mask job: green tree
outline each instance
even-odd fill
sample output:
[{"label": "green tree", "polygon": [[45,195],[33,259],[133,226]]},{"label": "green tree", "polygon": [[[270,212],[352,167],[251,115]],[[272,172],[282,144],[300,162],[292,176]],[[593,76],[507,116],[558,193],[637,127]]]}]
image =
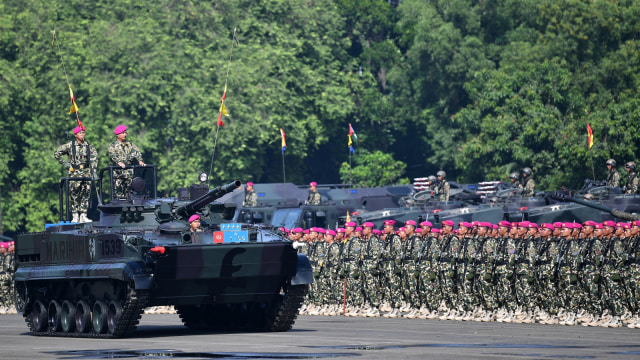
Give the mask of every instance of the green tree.
[{"label": "green tree", "polygon": [[352,169],[348,162],[343,162],[339,170],[341,179],[343,183],[352,183],[357,184],[362,187],[377,187],[400,183],[408,183],[410,180],[401,177],[404,173],[407,165],[401,161],[395,160],[391,154],[375,151],[371,153],[365,152],[353,156],[353,162],[355,165]]}]

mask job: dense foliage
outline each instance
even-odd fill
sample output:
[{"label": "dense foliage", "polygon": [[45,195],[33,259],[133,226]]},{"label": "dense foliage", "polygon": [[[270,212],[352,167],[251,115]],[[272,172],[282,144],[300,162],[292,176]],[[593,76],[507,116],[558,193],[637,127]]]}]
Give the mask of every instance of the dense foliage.
[{"label": "dense foliage", "polygon": [[[0,157],[1,231],[10,232],[40,230],[45,222],[57,219],[57,184],[64,171],[52,156],[58,145],[70,140],[75,118],[67,114],[70,104],[62,58],[87,131],[87,140],[98,148],[101,166],[108,166],[107,151],[116,124],[128,124],[130,139],[142,149],[145,161],[159,166],[160,188],[175,196],[176,188],[193,183],[198,172],[208,171],[215,143],[213,178],[216,185],[238,178],[244,181],[275,182],[283,180],[279,128],[287,133],[286,167],[287,181],[302,183],[312,180],[329,183],[345,179],[341,164],[348,161],[347,133],[350,122],[359,135],[354,158],[360,178],[386,182],[402,177],[426,176],[444,168],[451,179],[463,182],[504,179],[509,172],[525,166],[533,167],[538,187],[549,190],[558,186],[578,187],[585,177],[603,178],[603,162],[611,156],[621,164],[635,159],[639,147],[640,77],[640,6],[636,1],[580,0],[402,0],[396,8],[385,0],[153,1],[104,0],[88,1],[7,0],[0,3]],[[368,152],[388,164],[397,163],[406,172],[380,177],[377,166],[366,166],[364,155]],[[228,70],[227,108],[231,116],[223,119],[225,126],[216,130],[216,119]],[[595,145],[589,152],[587,147],[586,123],[594,129]],[[232,32],[237,26],[239,43],[232,48]],[[60,51],[50,45],[55,28]]]}]

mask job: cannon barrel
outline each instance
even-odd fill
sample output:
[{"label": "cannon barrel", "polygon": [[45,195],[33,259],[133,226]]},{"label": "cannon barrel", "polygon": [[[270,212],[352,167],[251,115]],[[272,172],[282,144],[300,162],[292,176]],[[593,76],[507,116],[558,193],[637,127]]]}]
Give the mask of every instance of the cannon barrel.
[{"label": "cannon barrel", "polygon": [[640,215],[625,212],[615,209],[607,207],[597,204],[592,201],[588,201],[574,198],[561,192],[552,192],[549,197],[559,201],[568,201],[577,203],[582,205],[600,210],[611,214],[618,218],[629,221],[640,220]]},{"label": "cannon barrel", "polygon": [[228,184],[220,186],[215,188],[211,190],[206,194],[176,209],[176,214],[185,219],[199,211],[208,204],[240,187],[242,183],[240,180],[236,180]]}]

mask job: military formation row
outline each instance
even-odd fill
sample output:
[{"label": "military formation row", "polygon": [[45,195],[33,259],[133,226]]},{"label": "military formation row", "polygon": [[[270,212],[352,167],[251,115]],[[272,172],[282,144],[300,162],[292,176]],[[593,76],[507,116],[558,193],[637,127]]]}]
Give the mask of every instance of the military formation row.
[{"label": "military formation row", "polygon": [[[75,140],[62,145],[54,152],[54,158],[68,171],[68,177],[75,178],[86,178],[82,180],[69,182],[69,194],[71,202],[70,206],[72,215],[71,221],[75,223],[92,221],[87,217],[89,204],[91,185],[90,179],[97,181],[98,154],[95,148],[85,140],[86,128],[79,126],[73,129]],[[133,143],[126,141],[127,129],[126,125],[119,125],[113,130],[117,140],[109,145],[108,152],[112,166],[118,166],[124,169],[128,165],[138,165],[145,166],[139,148]],[[114,198],[125,198],[133,176],[133,169],[114,170]]]},{"label": "military formation row", "polygon": [[[455,235],[453,221],[443,221],[439,230],[426,221],[420,224],[421,235],[416,232],[418,225],[415,221],[407,221],[402,232],[396,233],[394,220],[386,220],[381,235],[374,235],[372,223],[363,223],[361,235],[356,236],[356,224],[350,221],[341,232],[310,228],[306,246],[301,247],[312,263],[315,278],[302,313],[333,315],[341,313],[342,306],[346,305],[346,315],[450,319],[484,321],[557,323],[571,325],[620,327],[618,326],[640,327],[640,220],[629,223],[603,222],[537,224],[529,222],[512,223],[504,221],[498,224],[460,222]],[[294,241],[302,241],[301,229],[293,229],[289,236]],[[339,233],[345,240],[334,240]]]}]

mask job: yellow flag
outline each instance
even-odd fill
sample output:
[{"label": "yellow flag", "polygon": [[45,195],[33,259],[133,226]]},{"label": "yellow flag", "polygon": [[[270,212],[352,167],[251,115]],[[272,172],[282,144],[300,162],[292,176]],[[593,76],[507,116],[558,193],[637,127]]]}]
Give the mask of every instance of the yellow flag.
[{"label": "yellow flag", "polygon": [[72,106],[70,109],[69,114],[71,114],[75,112],[77,113],[78,112],[78,108],[76,103],[74,102],[76,101],[73,101]]},{"label": "yellow flag", "polygon": [[70,96],[72,104],[72,106],[69,112],[69,114],[71,114],[75,112],[77,113],[78,111],[78,107],[75,101],[75,97],[70,86],[69,85]]},{"label": "yellow flag", "polygon": [[222,102],[221,105],[220,109],[220,113],[225,116],[229,116],[229,115],[224,104],[224,102]]}]

